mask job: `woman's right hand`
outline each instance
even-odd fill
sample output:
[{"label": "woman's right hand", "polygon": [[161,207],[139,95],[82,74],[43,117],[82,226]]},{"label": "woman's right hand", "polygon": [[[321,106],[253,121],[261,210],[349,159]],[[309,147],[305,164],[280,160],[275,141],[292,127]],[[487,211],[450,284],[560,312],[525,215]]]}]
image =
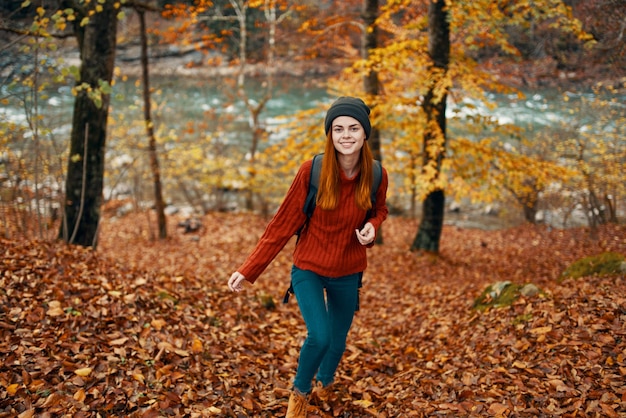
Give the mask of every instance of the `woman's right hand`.
[{"label": "woman's right hand", "polygon": [[244,289],[243,284],[243,280],[244,282],[245,278],[242,274],[237,271],[233,273],[228,281],[228,286],[230,290],[235,292],[239,292]]}]

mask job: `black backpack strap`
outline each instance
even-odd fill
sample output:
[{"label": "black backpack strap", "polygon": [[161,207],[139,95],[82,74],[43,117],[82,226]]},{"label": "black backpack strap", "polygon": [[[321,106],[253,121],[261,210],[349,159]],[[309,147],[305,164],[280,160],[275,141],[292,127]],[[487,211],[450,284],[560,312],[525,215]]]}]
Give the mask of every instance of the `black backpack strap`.
[{"label": "black backpack strap", "polygon": [[376,201],[376,195],[381,183],[382,179],[382,166],[379,160],[374,160],[373,169],[373,181],[371,191],[371,198],[373,207]]},{"label": "black backpack strap", "polygon": [[360,291],[362,287],[363,283],[363,272],[361,272],[359,276],[357,292],[357,298],[355,311],[359,311],[360,309]]},{"label": "black backpack strap", "polygon": [[371,190],[371,200],[372,208],[367,211],[364,223],[369,219],[375,214],[376,199],[376,195],[381,183],[382,179],[382,166],[379,160],[374,160],[373,169],[373,180]]},{"label": "black backpack strap", "polygon": [[290,283],[290,286],[285,293],[285,294],[283,298],[283,304],[287,304],[289,301],[290,295],[295,293],[294,292],[292,283]]},{"label": "black backpack strap", "polygon": [[311,217],[315,208],[316,204],[316,199],[317,193],[319,186],[319,180],[323,158],[323,154],[318,154],[313,157],[309,183],[308,193],[303,208],[304,213],[307,215],[307,219]]},{"label": "black backpack strap", "polygon": [[319,178],[321,170],[322,160],[323,154],[318,154],[313,157],[309,181],[308,192],[303,207],[303,211],[307,216],[304,224],[300,227],[296,233],[298,241],[303,229],[312,215],[316,205],[316,198],[319,185]]}]

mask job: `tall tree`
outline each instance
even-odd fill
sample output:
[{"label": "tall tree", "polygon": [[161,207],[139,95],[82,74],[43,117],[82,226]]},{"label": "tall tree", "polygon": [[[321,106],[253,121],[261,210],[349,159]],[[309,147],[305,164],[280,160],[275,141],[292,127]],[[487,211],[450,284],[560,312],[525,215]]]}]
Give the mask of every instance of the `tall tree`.
[{"label": "tall tree", "polygon": [[[423,149],[423,166],[429,170],[435,178],[440,175],[446,144],[446,104],[448,93],[446,80],[450,54],[450,29],[445,0],[430,1],[428,12],[428,30],[429,36],[428,51],[432,62],[430,70],[430,84],[423,102],[423,107],[426,118],[426,127],[424,132]],[[422,217],[418,231],[410,250],[422,250],[438,252],[444,217],[445,197],[443,188],[438,187],[428,193],[423,203]]]},{"label": "tall tree", "polygon": [[[530,31],[538,25],[548,26],[563,33],[574,35],[582,43],[590,39],[580,28],[580,22],[571,17],[571,10],[560,0],[540,0],[533,2],[493,2],[486,0],[465,2],[418,0],[400,0],[387,3],[381,10],[377,26],[394,37],[370,53],[368,62],[355,65],[353,70],[366,72],[373,68],[377,70],[383,86],[377,106],[378,126],[393,135],[393,153],[386,154],[393,162],[390,166],[402,180],[393,186],[410,195],[412,209],[416,198],[423,202],[423,219],[410,249],[438,252],[443,222],[446,193],[453,193],[457,198],[472,196],[476,190],[483,191],[497,187],[488,176],[488,167],[478,168],[476,163],[491,164],[488,158],[465,158],[465,162],[473,166],[473,172],[485,174],[477,189],[469,189],[459,174],[460,168],[467,172],[469,167],[458,167],[465,154],[477,156],[478,147],[476,141],[455,137],[453,143],[461,146],[451,147],[446,130],[446,102],[452,87],[461,94],[453,98],[486,101],[485,91],[509,92],[488,62],[483,66],[480,57],[498,50],[500,59],[506,54],[519,58],[520,52],[511,41],[509,30],[513,28]],[[476,136],[479,140],[486,136],[484,118],[466,118],[460,112],[458,117],[466,125],[479,130]],[[513,152],[498,154],[503,158],[514,157]]]},{"label": "tall tree", "polygon": [[[244,88],[238,88],[239,93],[247,108],[251,116],[250,122],[252,133],[252,139],[250,151],[250,169],[252,178],[251,185],[258,183],[256,176],[259,164],[256,160],[259,146],[261,141],[267,138],[268,134],[260,120],[260,114],[266,107],[268,103],[272,98],[274,93],[274,84],[276,69],[276,55],[277,49],[276,38],[277,30],[280,24],[291,15],[293,10],[298,7],[290,5],[288,1],[266,0],[261,1],[257,0],[257,2],[251,2],[251,5],[262,9],[265,17],[268,31],[267,38],[267,52],[264,79],[264,96],[255,102],[246,96]],[[259,194],[263,213],[267,215],[268,211],[267,202],[263,194]]]},{"label": "tall tree", "polygon": [[105,147],[110,97],[110,84],[113,76],[116,42],[117,16],[120,3],[113,0],[93,2],[84,2],[77,0],[64,0],[63,6],[74,10],[77,17],[74,21],[74,28],[80,53],[80,77],[76,85],[76,96],[74,105],[69,158],[67,172],[63,221],[58,236],[68,243],[96,247],[100,215],[100,209],[103,199],[102,195],[105,160]]},{"label": "tall tree", "polygon": [[151,103],[149,73],[148,50],[147,34],[145,18],[145,9],[142,7],[138,7],[137,12],[139,16],[140,25],[141,49],[141,59],[143,86],[144,116],[144,120],[149,140],[149,151],[150,165],[153,177],[154,197],[154,204],[157,217],[158,236],[161,240],[167,238],[167,224],[164,209],[165,205],[163,199],[161,177],[157,149],[157,143],[151,113]]},{"label": "tall tree", "polygon": [[[246,69],[248,65],[247,49],[248,37],[247,25],[248,11],[251,6],[248,1],[240,0],[229,0],[236,13],[237,19],[239,26],[239,63],[237,75],[237,94],[245,105],[250,115],[249,122],[251,130],[251,138],[249,152],[249,180],[250,184],[254,182],[255,172],[255,162],[259,144],[266,133],[260,122],[260,115],[265,106],[270,98],[271,91],[267,90],[263,97],[257,102],[249,98],[245,90]],[[253,188],[249,186],[246,201],[246,207],[249,211],[253,209],[253,197],[254,193]],[[253,6],[261,5],[254,2]],[[274,7],[273,1],[270,7]]]},{"label": "tall tree", "polygon": [[[365,25],[364,37],[363,59],[366,60],[369,58],[370,51],[378,47],[378,29],[376,24],[376,20],[378,16],[378,12],[379,4],[378,0],[365,0],[363,17]],[[379,94],[380,82],[377,71],[373,69],[364,76],[364,89],[367,96],[373,98],[377,98]],[[369,144],[376,159],[382,160],[380,137],[380,133],[376,126],[373,126],[369,140]]]}]

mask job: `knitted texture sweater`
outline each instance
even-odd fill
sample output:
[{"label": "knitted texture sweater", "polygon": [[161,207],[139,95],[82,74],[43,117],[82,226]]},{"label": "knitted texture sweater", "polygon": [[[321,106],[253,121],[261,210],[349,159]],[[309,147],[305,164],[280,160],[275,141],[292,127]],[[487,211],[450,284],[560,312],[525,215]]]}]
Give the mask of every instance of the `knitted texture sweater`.
[{"label": "knitted texture sweater", "polygon": [[[304,270],[309,270],[326,277],[335,278],[364,271],[367,266],[366,246],[359,244],[355,231],[361,228],[365,222],[370,222],[377,231],[389,213],[386,204],[386,194],[388,186],[388,175],[384,167],[380,185],[376,195],[376,204],[372,219],[364,220],[368,212],[357,207],[355,193],[359,173],[352,178],[347,178],[341,170],[340,199],[336,209],[330,210],[315,209],[307,225],[302,231],[293,255],[294,266]],[[308,190],[312,163],[310,159],[302,164],[291,186],[277,212],[269,223],[254,249],[243,264],[237,269],[249,282],[254,283],[260,275],[305,222],[307,218],[303,210]]]}]

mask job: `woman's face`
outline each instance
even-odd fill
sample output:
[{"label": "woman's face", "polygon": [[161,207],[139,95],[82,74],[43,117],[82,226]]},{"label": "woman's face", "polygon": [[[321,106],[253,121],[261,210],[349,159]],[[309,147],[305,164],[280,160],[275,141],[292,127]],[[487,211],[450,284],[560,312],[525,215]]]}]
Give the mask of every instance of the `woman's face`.
[{"label": "woman's face", "polygon": [[339,116],[333,120],[331,126],[332,138],[335,149],[341,154],[348,156],[349,155],[359,154],[366,138],[365,131],[359,121],[352,117],[348,116]]}]

